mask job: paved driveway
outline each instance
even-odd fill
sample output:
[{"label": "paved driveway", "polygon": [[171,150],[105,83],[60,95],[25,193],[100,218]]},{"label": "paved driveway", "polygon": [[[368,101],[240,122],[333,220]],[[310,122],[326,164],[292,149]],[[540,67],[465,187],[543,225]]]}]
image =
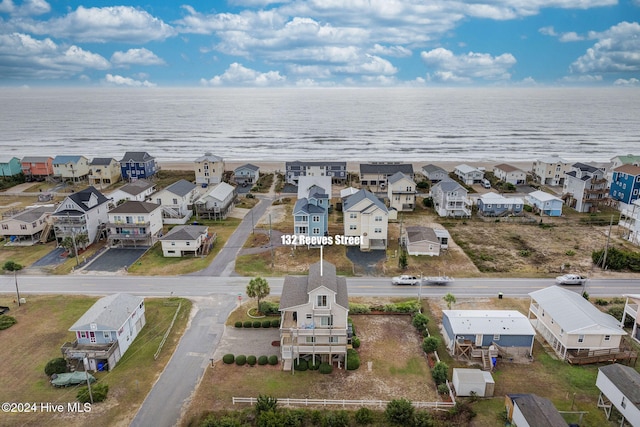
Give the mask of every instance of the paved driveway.
[{"label": "paved driveway", "polygon": [[56,265],[63,263],[67,258],[61,255],[67,250],[63,248],[56,248],[32,264],[31,267],[43,267],[47,266]]},{"label": "paved driveway", "polygon": [[353,263],[355,274],[362,275],[375,276],[379,274],[377,264],[386,258],[386,250],[374,250],[366,252],[360,251],[359,247],[355,246],[351,246],[347,248],[347,258]]},{"label": "paved driveway", "polygon": [[145,247],[143,248],[130,249],[118,248],[112,248],[106,251],[82,270],[86,271],[97,271],[116,272],[124,267],[128,267],[138,260],[149,248]]},{"label": "paved driveway", "polygon": [[231,354],[238,355],[242,354],[247,356],[252,355],[258,357],[264,355],[266,356],[277,355],[280,360],[280,348],[271,345],[273,341],[279,341],[279,328],[266,328],[262,329],[244,328],[236,328],[232,326],[227,326],[213,356],[214,360],[220,360],[226,354]]}]

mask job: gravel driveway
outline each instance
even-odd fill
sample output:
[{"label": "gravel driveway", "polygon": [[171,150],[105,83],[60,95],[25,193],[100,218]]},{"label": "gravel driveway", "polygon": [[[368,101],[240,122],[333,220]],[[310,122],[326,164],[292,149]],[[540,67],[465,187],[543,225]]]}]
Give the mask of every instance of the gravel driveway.
[{"label": "gravel driveway", "polygon": [[220,360],[225,354],[244,355],[248,356],[253,355],[257,357],[264,355],[269,356],[276,354],[280,360],[280,348],[270,345],[274,341],[279,341],[279,328],[273,328],[256,329],[250,328],[236,328],[233,326],[226,326],[223,334],[213,356],[214,360]]}]

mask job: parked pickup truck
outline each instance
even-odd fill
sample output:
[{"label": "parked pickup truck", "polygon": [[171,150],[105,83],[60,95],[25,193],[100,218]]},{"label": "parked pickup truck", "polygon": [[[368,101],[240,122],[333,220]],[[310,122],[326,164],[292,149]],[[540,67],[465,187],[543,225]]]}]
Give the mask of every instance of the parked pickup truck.
[{"label": "parked pickup truck", "polygon": [[404,275],[400,275],[402,276],[397,276],[392,278],[392,282],[391,280],[392,285],[410,285],[414,286],[419,284],[420,282],[420,278],[414,276]]}]

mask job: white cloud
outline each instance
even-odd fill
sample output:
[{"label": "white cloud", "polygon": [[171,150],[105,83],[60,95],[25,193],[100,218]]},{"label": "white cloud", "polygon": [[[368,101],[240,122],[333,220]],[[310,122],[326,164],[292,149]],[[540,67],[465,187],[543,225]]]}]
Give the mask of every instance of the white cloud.
[{"label": "white cloud", "polygon": [[3,0],[0,3],[0,13],[6,13],[17,16],[35,16],[44,14],[50,12],[51,6],[44,0],[25,0],[18,6],[11,0]]},{"label": "white cloud", "polygon": [[563,77],[560,81],[564,83],[577,83],[581,84],[590,83],[598,83],[603,81],[602,75],[591,75],[585,74],[587,75],[577,75],[567,76]]},{"label": "white cloud", "polygon": [[106,74],[104,81],[108,84],[113,85],[119,86],[136,87],[156,87],[157,85],[146,80],[142,81],[118,75]]},{"label": "white cloud", "polygon": [[571,64],[570,69],[572,73],[586,74],[587,73],[606,73],[619,72],[640,71],[640,25],[636,22],[631,23],[627,22],[622,22],[601,33],[590,32],[590,38],[594,38],[598,40],[591,48],[587,49],[586,53]]},{"label": "white cloud", "polygon": [[65,38],[81,42],[98,42],[102,43],[113,41],[127,43],[142,43],[154,40],[163,40],[176,34],[175,30],[169,25],[145,11],[126,6],[98,7],[86,8],[80,5],[77,9],[60,18],[55,18],[45,21],[18,21],[13,24],[25,31],[41,35],[46,34],[51,36]]},{"label": "white cloud", "polygon": [[543,27],[539,28],[538,32],[543,35],[554,37],[557,37],[559,41],[564,42],[571,42],[580,41],[585,39],[585,37],[581,36],[574,32],[557,33],[553,26]]},{"label": "white cloud", "polygon": [[546,26],[548,27],[543,27],[539,28],[538,32],[543,35],[552,36],[554,37],[558,35],[555,31],[554,27],[552,26]]},{"label": "white cloud", "polygon": [[402,46],[383,46],[376,43],[373,48],[369,50],[369,53],[377,55],[391,56],[394,57],[408,57],[412,55],[411,50],[406,48]]},{"label": "white cloud", "polygon": [[166,63],[151,51],[145,48],[141,48],[139,49],[130,49],[126,52],[118,51],[114,52],[111,58],[111,62],[115,65],[119,65],[123,66],[130,65],[163,65]]},{"label": "white cloud", "polygon": [[256,86],[260,87],[275,86],[280,86],[286,82],[286,77],[281,75],[278,71],[271,71],[264,73],[251,69],[245,67],[238,63],[232,63],[223,74],[215,76],[211,80],[201,79],[200,81],[202,85],[209,86]]},{"label": "white cloud", "polygon": [[640,87],[640,80],[636,78],[631,78],[629,79],[619,79],[615,80],[613,84],[617,86],[625,86]]},{"label": "white cloud", "polygon": [[437,48],[430,51],[421,53],[421,57],[426,66],[436,70],[429,76],[434,80],[438,80],[443,82],[468,83],[477,80],[508,80],[511,76],[507,70],[517,63],[513,55],[506,53],[495,57],[485,53],[478,53],[470,52],[466,54],[456,55],[452,52],[443,48]]},{"label": "white cloud", "polygon": [[0,34],[0,78],[66,78],[81,73],[87,69],[96,69],[101,70],[110,68],[110,63],[103,57],[74,45],[68,46],[62,46],[47,38],[42,40],[36,39],[27,34],[14,33],[10,34]]}]

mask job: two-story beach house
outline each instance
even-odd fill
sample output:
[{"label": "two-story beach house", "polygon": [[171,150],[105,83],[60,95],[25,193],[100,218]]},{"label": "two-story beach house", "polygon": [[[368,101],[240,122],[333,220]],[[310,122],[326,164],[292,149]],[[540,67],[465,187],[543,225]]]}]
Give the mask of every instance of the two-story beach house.
[{"label": "two-story beach house", "polygon": [[378,250],[386,250],[388,241],[388,229],[389,211],[383,202],[372,193],[366,190],[362,189],[343,199],[343,210],[344,236],[353,237],[359,237],[361,240],[359,246],[361,251]]},{"label": "two-story beach house", "polygon": [[386,191],[388,182],[388,178],[398,172],[402,173],[406,176],[412,179],[414,178],[413,164],[406,164],[395,162],[375,162],[373,163],[360,163],[360,183],[363,188],[369,187],[373,191]]},{"label": "two-story beach house", "polygon": [[631,204],[637,199],[640,191],[640,166],[630,165],[623,165],[614,169],[610,186],[609,196],[610,196],[612,200],[618,203],[618,209],[622,211],[626,209],[632,208]]},{"label": "two-story beach house", "polygon": [[162,206],[163,223],[167,224],[184,224],[192,217],[192,205],[199,196],[198,186],[186,180],[182,179],[153,194],[153,200],[158,204]]},{"label": "two-story beach house", "polygon": [[389,201],[389,208],[394,209],[400,212],[405,211],[413,211],[415,207],[416,197],[416,184],[412,178],[400,172],[397,172],[388,178],[387,194]]},{"label": "two-story beach house", "polygon": [[428,164],[421,168],[422,174],[432,183],[436,183],[445,179],[449,178],[448,172],[444,169],[438,166],[432,164]]},{"label": "two-story beach house", "polygon": [[565,174],[571,170],[571,162],[557,156],[550,156],[539,159],[533,162],[532,169],[532,174],[535,181],[545,185],[556,186],[560,186],[564,184]]},{"label": "two-story beach house", "polygon": [[286,182],[294,185],[298,185],[299,177],[303,176],[320,177],[325,176],[330,177],[332,183],[344,183],[347,178],[347,166],[346,162],[334,161],[293,161],[285,163],[285,176]]},{"label": "two-story beach house", "polygon": [[108,211],[108,239],[111,246],[125,247],[152,246],[157,240],[158,236],[162,230],[163,225],[162,220],[162,209],[160,205],[148,202],[132,201],[128,201]]},{"label": "two-story beach house", "polygon": [[89,179],[89,184],[103,188],[121,180],[121,172],[119,163],[114,158],[104,157],[99,157],[97,158],[93,158],[89,164],[90,168],[88,179]]},{"label": "two-story beach house", "polygon": [[22,173],[22,165],[20,159],[16,157],[9,156],[4,158],[0,158],[0,178],[16,176]]},{"label": "two-story beach house", "polygon": [[524,200],[519,197],[506,197],[494,192],[488,192],[480,196],[477,201],[478,210],[478,214],[484,216],[496,216],[517,215],[522,213],[524,206]]},{"label": "two-story beach house", "polygon": [[54,173],[54,177],[60,180],[65,181],[78,182],[87,180],[90,170],[89,161],[86,157],[79,155],[59,155],[54,158],[52,162]]},{"label": "two-story beach house", "polygon": [[631,205],[621,210],[618,226],[622,231],[622,237],[636,245],[640,245],[640,199],[636,199],[631,204]]},{"label": "two-story beach house", "polygon": [[224,182],[221,182],[216,185],[208,189],[206,193],[194,202],[197,217],[213,219],[225,219],[234,206],[234,202],[237,195],[235,187],[232,186]]},{"label": "two-story beach house", "polygon": [[117,205],[123,201],[144,201],[150,198],[150,197],[156,190],[156,185],[153,183],[144,179],[137,179],[108,194],[113,204]]},{"label": "two-story beach house", "polygon": [[597,354],[613,356],[621,360],[625,358],[621,350],[623,338],[627,334],[621,327],[619,321],[612,316],[597,309],[587,300],[578,293],[558,286],[552,286],[528,293],[531,299],[528,317],[535,328],[554,350],[558,356],[572,363],[580,363],[579,360]]},{"label": "two-story beach house", "polygon": [[504,163],[500,163],[502,164],[495,165],[493,169],[494,176],[501,181],[515,185],[521,185],[526,184],[526,172],[512,165]]},{"label": "two-story beach house", "polygon": [[298,198],[293,208],[294,228],[294,234],[310,237],[317,236],[324,236],[328,234],[328,214],[330,197],[325,189],[317,185],[313,185],[306,190],[307,194],[306,197]]},{"label": "two-story beach house", "polygon": [[53,165],[53,158],[46,156],[25,156],[21,162],[21,167],[27,181],[42,181],[54,174]]},{"label": "two-story beach house", "polygon": [[157,173],[159,169],[154,157],[146,152],[136,152],[132,151],[130,152],[126,152],[120,162],[121,175],[125,181],[131,181],[143,178],[144,179],[148,179]]},{"label": "two-story beach house", "polygon": [[444,217],[471,217],[471,203],[467,197],[468,191],[457,182],[448,178],[434,185],[431,189],[431,195],[434,207],[439,216]]},{"label": "two-story beach house", "polygon": [[109,200],[99,191],[92,186],[67,196],[58,206],[55,211],[51,216],[56,239],[59,244],[68,237],[76,239],[78,235],[85,234],[88,240],[88,244],[95,242],[108,221],[108,210]]},{"label": "two-story beach house", "polygon": [[223,179],[225,164],[223,158],[208,152],[194,160],[194,169],[196,181],[196,184],[201,185],[205,187],[209,185],[221,183]]},{"label": "two-story beach house", "polygon": [[620,422],[615,424],[621,426],[630,425],[634,427],[640,426],[640,374],[632,366],[625,366],[618,363],[615,363],[599,367],[596,381],[596,385],[600,392],[597,406],[604,409],[608,421],[610,419],[613,406],[622,417]]},{"label": "two-story beach house", "polygon": [[322,362],[344,366],[350,338],[347,320],[349,308],[346,278],[337,275],[335,266],[328,262],[322,261],[310,265],[308,276],[285,276],[279,308],[281,313],[280,336],[280,345],[283,370],[292,371],[294,363],[304,356],[316,357]]},{"label": "two-story beach house", "polygon": [[608,183],[603,169],[587,164],[578,162],[572,165],[572,170],[566,173],[563,188],[563,193],[562,198],[566,204],[579,212],[595,212],[600,204],[604,203],[608,198]]},{"label": "two-story beach house", "polygon": [[462,182],[466,185],[470,185],[477,184],[481,183],[484,178],[484,171],[466,164],[462,164],[455,167],[453,172],[458,178]]},{"label": "two-story beach house", "polygon": [[208,254],[211,246],[215,240],[216,234],[209,234],[208,226],[196,225],[177,225],[171,229],[168,233],[160,238],[162,248],[164,257],[173,257],[200,256]]},{"label": "two-story beach house", "polygon": [[549,193],[540,190],[536,190],[528,194],[526,198],[527,203],[532,206],[535,213],[540,213],[540,215],[553,216],[561,216],[562,212],[563,200]]},{"label": "two-story beach house", "polygon": [[245,186],[254,184],[258,181],[260,172],[259,166],[248,163],[240,166],[234,169],[234,180],[236,184]]},{"label": "two-story beach house", "polygon": [[[13,244],[28,245],[32,245],[40,242],[45,243],[50,230],[50,224],[49,219],[51,215],[55,210],[54,204],[47,206],[42,206],[32,207],[21,211],[8,218],[0,220],[0,235]],[[42,232],[47,231],[46,235]]]},{"label": "two-story beach house", "polygon": [[88,359],[89,369],[95,371],[112,370],[128,349],[146,323],[144,298],[122,293],[118,293],[101,298],[74,323],[69,330],[75,333],[76,337],[75,341],[65,343],[61,349],[64,359],[75,361],[78,366],[82,366],[84,357]]}]

